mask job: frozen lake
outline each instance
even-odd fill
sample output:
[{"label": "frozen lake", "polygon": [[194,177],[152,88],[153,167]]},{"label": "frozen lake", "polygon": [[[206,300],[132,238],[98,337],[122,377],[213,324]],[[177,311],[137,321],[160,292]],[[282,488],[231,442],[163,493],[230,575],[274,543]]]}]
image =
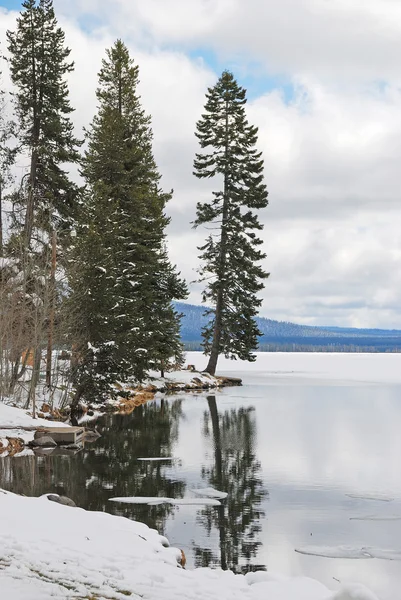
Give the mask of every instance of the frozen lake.
[{"label": "frozen lake", "polygon": [[[18,492],[35,495],[51,491],[68,495],[80,506],[94,510],[105,510],[139,519],[158,529],[187,554],[188,566],[224,566],[239,571],[261,568],[290,575],[303,574],[320,580],[331,588],[335,588],[336,580],[361,582],[374,590],[381,600],[395,600],[401,587],[401,354],[261,354],[254,365],[221,360],[219,372],[243,377],[243,387],[225,389],[215,394],[186,394],[170,396],[139,408],[129,416],[104,416],[97,425],[103,437],[74,456],[26,457],[0,460],[0,486]],[[199,497],[199,488],[211,488],[229,493],[221,506],[181,505],[128,505],[109,502],[108,498],[116,496],[163,496],[169,498]],[[198,353],[188,353],[187,362],[203,369],[206,359]],[[167,457],[174,460],[155,461],[137,459]]]}]

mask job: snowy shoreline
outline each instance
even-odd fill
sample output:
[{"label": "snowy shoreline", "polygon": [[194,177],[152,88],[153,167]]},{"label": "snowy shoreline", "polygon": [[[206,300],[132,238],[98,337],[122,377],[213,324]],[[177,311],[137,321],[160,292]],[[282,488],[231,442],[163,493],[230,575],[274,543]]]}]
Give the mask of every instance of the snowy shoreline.
[{"label": "snowy shoreline", "polygon": [[[169,373],[163,378],[156,373],[152,373],[147,381],[140,385],[129,383],[120,383],[115,386],[118,397],[105,402],[88,404],[83,403],[78,407],[83,417],[80,425],[97,419],[100,415],[110,411],[128,414],[141,405],[154,399],[157,394],[169,394],[201,391],[220,388],[229,385],[241,385],[241,379],[226,377],[215,377],[208,374],[191,369],[184,369]],[[61,420],[52,420],[52,413],[60,419],[61,415],[56,402],[50,410],[50,404],[46,403],[47,397],[43,396],[42,408],[46,406],[46,415],[40,406],[37,412],[37,418],[33,418],[30,412],[17,406],[11,406],[0,401],[0,458],[10,455],[15,456],[33,452],[27,448],[34,438],[35,429],[69,426],[69,418],[67,413]],[[118,392],[122,393],[118,396]]]},{"label": "snowy shoreline", "polygon": [[378,600],[375,595],[362,586],[356,585],[343,586],[337,592],[331,591],[316,580],[302,577],[287,578],[264,571],[240,575],[218,569],[202,568],[187,571],[180,565],[182,555],[179,549],[169,547],[166,539],[144,524],[122,517],[70,507],[48,501],[46,496],[38,498],[22,497],[0,489],[0,587],[3,595],[14,600],[50,600],[56,598],[75,599],[92,598],[98,600],[119,600],[142,597],[148,600],[200,600],[206,598],[218,600]]}]

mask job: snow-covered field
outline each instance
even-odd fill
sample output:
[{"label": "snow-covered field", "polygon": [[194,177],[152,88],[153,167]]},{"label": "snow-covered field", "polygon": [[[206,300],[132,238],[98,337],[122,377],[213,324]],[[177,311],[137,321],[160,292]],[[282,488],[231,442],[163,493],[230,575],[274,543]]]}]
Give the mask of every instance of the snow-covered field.
[{"label": "snow-covered field", "polygon": [[166,540],[143,524],[104,513],[87,512],[79,508],[72,508],[48,501],[47,497],[25,498],[0,490],[0,583],[1,597],[13,600],[51,600],[55,598],[103,600],[125,600],[130,597],[151,600],[248,600],[377,600],[376,596],[361,586],[349,585],[334,593],[318,582],[307,578],[285,578],[265,572],[251,573],[246,576],[210,569],[183,570],[178,564],[182,553],[177,549],[165,547]]}]

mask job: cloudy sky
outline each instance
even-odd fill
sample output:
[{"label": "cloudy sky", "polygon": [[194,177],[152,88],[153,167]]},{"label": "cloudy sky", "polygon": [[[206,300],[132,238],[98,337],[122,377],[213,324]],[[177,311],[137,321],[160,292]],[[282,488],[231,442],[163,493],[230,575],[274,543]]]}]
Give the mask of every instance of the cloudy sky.
[{"label": "cloudy sky", "polygon": [[[119,37],[125,41],[140,69],[140,91],[145,110],[152,115],[155,153],[165,189],[175,189],[168,210],[171,220],[169,243],[171,258],[190,282],[196,278],[197,247],[205,232],[191,230],[197,200],[208,198],[213,186],[192,176],[192,161],[198,145],[194,136],[195,124],[202,111],[207,87],[213,85],[224,68],[232,70],[239,83],[247,89],[249,122],[259,127],[259,148],[263,151],[270,204],[263,213],[266,267],[272,273],[263,295],[262,316],[301,323],[369,327],[401,328],[401,66],[401,3],[397,0],[161,0],[54,0],[57,16],[65,32],[77,68],[71,78],[71,100],[76,109],[75,121],[78,132],[89,122],[96,108],[94,92],[100,63],[106,49]],[[19,0],[0,0],[0,41],[5,51],[5,30],[14,28]],[[190,302],[199,303],[200,287],[192,284]]]}]

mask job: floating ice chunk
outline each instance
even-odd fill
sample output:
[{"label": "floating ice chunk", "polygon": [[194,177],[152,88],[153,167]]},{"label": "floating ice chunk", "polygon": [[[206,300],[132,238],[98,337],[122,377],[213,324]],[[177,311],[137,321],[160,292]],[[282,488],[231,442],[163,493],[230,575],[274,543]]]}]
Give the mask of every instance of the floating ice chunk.
[{"label": "floating ice chunk", "polygon": [[398,561],[401,560],[401,551],[399,550],[387,549],[383,549],[371,547],[366,547],[366,549],[373,558],[387,560],[394,560]]},{"label": "floating ice chunk", "polygon": [[362,516],[350,517],[350,520],[367,521],[396,521],[401,520],[401,515],[365,515],[367,516]]},{"label": "floating ice chunk", "polygon": [[370,550],[364,547],[340,546],[328,547],[330,546],[312,546],[312,545],[294,549],[295,551],[301,554],[331,558],[360,559],[369,559],[373,558]]},{"label": "floating ice chunk", "polygon": [[210,498],[185,498],[181,499],[171,499],[171,504],[184,505],[201,505],[216,506],[220,506],[221,504],[219,500]]},{"label": "floating ice chunk", "polygon": [[219,491],[211,487],[207,487],[209,488],[204,488],[192,489],[191,492],[192,492],[198,496],[200,496],[206,498],[210,498],[225,499],[228,495],[228,493]]},{"label": "floating ice chunk", "polygon": [[140,458],[137,458],[138,461],[170,461],[174,460],[174,457],[144,457]]},{"label": "floating ice chunk", "polygon": [[164,503],[168,503],[171,498],[161,497],[116,497],[114,498],[109,498],[109,501],[116,502],[135,504]]},{"label": "floating ice chunk", "polygon": [[365,495],[351,494],[347,494],[345,495],[351,498],[365,500],[379,501],[386,502],[390,502],[394,501],[394,498],[382,495]]},{"label": "floating ice chunk", "polygon": [[306,546],[306,547],[295,549],[296,552],[307,555],[318,556],[329,558],[360,559],[369,559],[373,558],[387,560],[401,560],[401,551],[392,549],[383,549],[372,547],[362,547],[340,546],[335,547],[315,546]]},{"label": "floating ice chunk", "polygon": [[183,505],[199,505],[218,506],[222,504],[218,500],[209,498],[186,498],[176,499],[164,497],[117,497],[115,498],[109,498],[109,501],[125,503],[136,504],[141,504],[156,505],[160,504]]}]

